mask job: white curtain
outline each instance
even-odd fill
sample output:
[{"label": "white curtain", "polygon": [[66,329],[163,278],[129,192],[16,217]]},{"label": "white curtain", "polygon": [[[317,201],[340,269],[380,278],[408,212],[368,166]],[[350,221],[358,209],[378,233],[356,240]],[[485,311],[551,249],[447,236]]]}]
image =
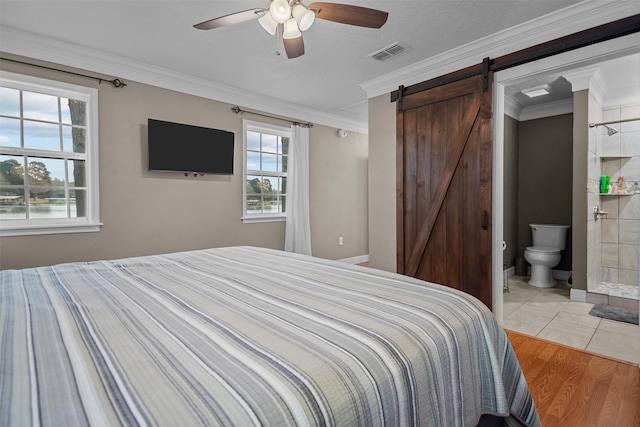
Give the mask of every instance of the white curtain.
[{"label": "white curtain", "polygon": [[311,255],[311,239],[309,213],[309,128],[298,125],[292,125],[292,139],[289,145],[289,151],[286,196],[286,218],[285,241],[285,251]]}]

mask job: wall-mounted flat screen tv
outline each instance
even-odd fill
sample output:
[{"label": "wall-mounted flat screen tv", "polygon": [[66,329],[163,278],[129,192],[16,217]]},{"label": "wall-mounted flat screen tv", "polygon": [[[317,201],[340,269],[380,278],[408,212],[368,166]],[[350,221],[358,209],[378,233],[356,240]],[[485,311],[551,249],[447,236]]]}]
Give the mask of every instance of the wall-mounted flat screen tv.
[{"label": "wall-mounted flat screen tv", "polygon": [[222,174],[229,175],[233,174],[234,146],[234,132],[152,119],[148,119],[148,170],[153,171],[172,171],[213,174]]}]

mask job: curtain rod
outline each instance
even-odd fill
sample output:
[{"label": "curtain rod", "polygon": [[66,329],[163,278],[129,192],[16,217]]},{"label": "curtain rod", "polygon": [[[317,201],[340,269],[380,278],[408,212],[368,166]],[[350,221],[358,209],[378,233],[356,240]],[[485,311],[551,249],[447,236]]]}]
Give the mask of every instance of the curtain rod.
[{"label": "curtain rod", "polygon": [[241,109],[238,105],[231,108],[234,113],[239,114],[247,113],[264,117],[276,119],[290,122],[295,125],[309,128],[313,127],[313,123],[307,122],[308,123],[303,123],[284,118],[269,115],[256,112],[249,111]]},{"label": "curtain rod", "polygon": [[632,119],[627,119],[612,121],[605,122],[599,123],[591,123],[590,122],[589,127],[594,127],[604,125],[614,124],[626,122],[635,121],[639,121],[640,119],[640,118],[630,118]]},{"label": "curtain rod", "polygon": [[35,67],[48,70],[60,72],[81,77],[92,79],[97,81],[101,83],[105,81],[112,84],[116,88],[124,87],[128,85],[122,80],[118,78],[115,78],[111,80],[106,79],[87,75],[69,71],[46,66],[35,64],[7,58],[0,58],[2,60],[16,63]]}]

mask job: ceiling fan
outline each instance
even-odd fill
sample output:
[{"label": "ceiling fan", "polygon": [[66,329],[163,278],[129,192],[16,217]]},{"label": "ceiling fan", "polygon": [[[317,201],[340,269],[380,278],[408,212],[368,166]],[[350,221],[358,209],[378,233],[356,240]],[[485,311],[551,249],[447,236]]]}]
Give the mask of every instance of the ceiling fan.
[{"label": "ceiling fan", "polygon": [[208,20],[195,25],[196,29],[207,30],[223,27],[251,20],[257,19],[262,27],[270,34],[282,39],[287,56],[290,59],[298,57],[304,54],[304,45],[302,32],[310,28],[316,18],[322,19],[339,23],[376,29],[382,27],[386,21],[388,16],[387,12],[369,8],[345,4],[321,2],[313,2],[306,8],[300,0],[272,0],[268,9],[256,8],[230,14]]}]

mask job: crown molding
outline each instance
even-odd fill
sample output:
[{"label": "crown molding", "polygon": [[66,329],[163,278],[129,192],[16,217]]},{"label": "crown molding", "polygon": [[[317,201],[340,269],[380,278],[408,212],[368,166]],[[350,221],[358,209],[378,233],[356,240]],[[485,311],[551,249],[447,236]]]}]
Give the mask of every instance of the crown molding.
[{"label": "crown molding", "polygon": [[116,55],[40,36],[4,26],[0,28],[1,50],[3,52],[107,75],[113,75],[120,78],[235,105],[297,120],[367,134],[368,130],[368,123],[295,104],[288,103],[238,88],[198,78]]},{"label": "crown molding", "polygon": [[371,98],[392,92],[402,85],[407,86],[421,82],[480,63],[486,57],[494,58],[504,55],[561,37],[639,13],[638,3],[634,1],[616,0],[591,1],[587,0],[582,2],[477,40],[403,68],[359,84],[367,94],[367,98]]},{"label": "crown molding", "polygon": [[598,68],[591,68],[563,75],[564,78],[571,83],[573,92],[580,90],[589,90],[599,104],[604,107],[615,105],[628,105],[637,103],[638,97],[640,94],[640,90],[637,86],[635,87],[622,88],[615,91],[610,90],[610,89]]},{"label": "crown molding", "polygon": [[608,91],[608,87],[601,74],[598,68],[591,68],[561,75],[571,84],[573,92],[585,90],[589,90],[590,94],[594,96],[599,104],[601,105],[604,97]]},{"label": "crown molding", "polygon": [[523,108],[518,118],[521,122],[525,121],[571,113],[573,112],[573,100],[571,97],[570,99],[562,100],[538,105],[530,106]]},{"label": "crown molding", "polygon": [[504,98],[504,113],[509,116],[517,120],[520,120],[520,115],[523,109],[523,108],[518,102],[511,98],[505,95]]},{"label": "crown molding", "polygon": [[598,72],[598,68],[588,68],[569,73],[563,74],[562,77],[570,83],[572,88],[573,92],[579,91],[586,90],[590,89],[592,82]]}]

